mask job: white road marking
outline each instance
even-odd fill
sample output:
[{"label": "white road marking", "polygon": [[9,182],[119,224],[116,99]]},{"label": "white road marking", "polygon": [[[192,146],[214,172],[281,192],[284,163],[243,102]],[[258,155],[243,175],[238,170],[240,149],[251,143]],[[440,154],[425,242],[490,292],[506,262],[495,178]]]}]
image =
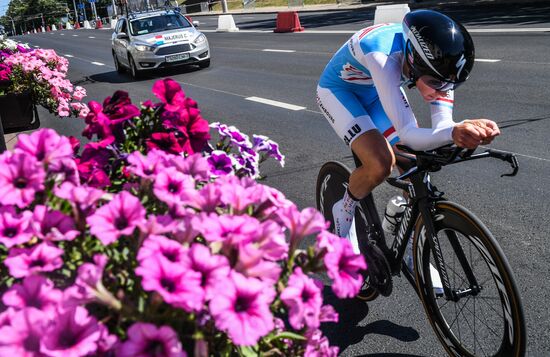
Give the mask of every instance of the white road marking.
[{"label": "white road marking", "polygon": [[480,28],[467,28],[468,32],[472,33],[491,33],[512,32],[550,32],[550,28],[486,28],[488,29]]},{"label": "white road marking", "polygon": [[69,58],[73,58],[74,56],[69,54],[65,54],[64,56]]},{"label": "white road marking", "polygon": [[[476,28],[472,29],[468,28],[468,32],[475,33],[508,33],[512,32],[516,33],[525,32],[550,32],[550,27],[548,28],[505,28],[483,29]],[[300,34],[353,34],[360,30],[311,30],[305,29],[305,31],[295,33]],[[241,33],[272,33],[274,30],[240,30],[237,32],[232,32],[236,34]],[[202,30],[200,32],[211,33],[217,32],[216,30]]]},{"label": "white road marking", "polygon": [[94,39],[96,38],[94,36],[90,36],[87,38]]},{"label": "white road marking", "polygon": [[486,62],[493,63],[501,61],[500,59],[475,59],[475,61],[482,62]]},{"label": "white road marking", "polygon": [[277,101],[272,100],[253,96],[253,97],[244,98],[247,100],[274,106],[283,108],[295,111],[307,109],[304,107],[295,105]]},{"label": "white road marking", "polygon": [[275,52],[292,53],[297,51],[294,50],[290,50],[274,49],[264,49],[261,51],[270,52]]},{"label": "white road marking", "polygon": [[74,37],[78,37],[78,35],[76,34],[71,35]]},{"label": "white road marking", "polygon": [[59,35],[63,36],[66,34],[62,33]]},{"label": "white road marking", "polygon": [[100,62],[90,62],[93,64],[99,66],[103,66],[106,65]]}]

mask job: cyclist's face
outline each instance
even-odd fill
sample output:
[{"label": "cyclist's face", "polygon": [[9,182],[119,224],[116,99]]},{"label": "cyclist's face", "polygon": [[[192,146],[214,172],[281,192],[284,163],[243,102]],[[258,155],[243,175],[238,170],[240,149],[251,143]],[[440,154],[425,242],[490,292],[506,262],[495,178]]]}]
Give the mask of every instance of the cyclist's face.
[{"label": "cyclist's face", "polygon": [[437,81],[433,77],[429,76],[422,76],[417,80],[416,85],[420,93],[425,101],[430,102],[440,97],[445,97],[447,90],[436,89],[440,87],[441,82],[435,83],[434,80]]}]

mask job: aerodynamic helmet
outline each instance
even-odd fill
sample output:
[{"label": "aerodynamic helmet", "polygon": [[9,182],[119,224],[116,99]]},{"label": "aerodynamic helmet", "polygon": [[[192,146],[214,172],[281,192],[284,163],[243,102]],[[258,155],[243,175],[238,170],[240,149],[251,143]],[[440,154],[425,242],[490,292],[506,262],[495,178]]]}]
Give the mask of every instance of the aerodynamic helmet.
[{"label": "aerodynamic helmet", "polygon": [[454,89],[468,79],[473,67],[475,55],[473,40],[464,26],[444,14],[430,10],[419,10],[407,13],[403,20],[403,28],[406,42],[405,57],[410,69],[408,75],[413,85],[422,76],[429,76],[433,78],[428,82],[431,87],[443,91]]}]

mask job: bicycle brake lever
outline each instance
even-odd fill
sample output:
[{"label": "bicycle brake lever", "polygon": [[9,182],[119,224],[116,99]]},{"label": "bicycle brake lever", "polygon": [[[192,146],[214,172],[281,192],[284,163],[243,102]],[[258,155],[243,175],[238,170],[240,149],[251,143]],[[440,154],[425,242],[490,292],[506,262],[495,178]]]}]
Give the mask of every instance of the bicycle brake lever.
[{"label": "bicycle brake lever", "polygon": [[512,177],[516,175],[518,173],[519,169],[519,164],[517,158],[514,154],[512,154],[509,156],[509,160],[507,160],[511,165],[513,169],[513,172],[509,174],[501,174],[501,177],[507,176]]},{"label": "bicycle brake lever", "polygon": [[511,153],[498,150],[490,149],[486,151],[492,157],[494,157],[507,162],[511,164],[511,166],[513,169],[512,173],[508,174],[501,174],[501,177],[508,176],[512,177],[516,175],[519,170],[519,163],[517,159],[516,155],[515,155]]}]

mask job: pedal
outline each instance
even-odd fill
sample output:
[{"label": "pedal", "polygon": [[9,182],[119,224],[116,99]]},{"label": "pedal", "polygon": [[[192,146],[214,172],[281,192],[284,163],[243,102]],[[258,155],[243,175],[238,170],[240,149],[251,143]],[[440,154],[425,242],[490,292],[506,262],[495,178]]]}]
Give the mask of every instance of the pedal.
[{"label": "pedal", "polygon": [[367,270],[368,280],[366,283],[384,296],[388,296],[391,294],[393,287],[393,281],[389,264],[382,250],[379,248],[374,240],[369,240],[368,246],[362,249],[367,265]]}]

